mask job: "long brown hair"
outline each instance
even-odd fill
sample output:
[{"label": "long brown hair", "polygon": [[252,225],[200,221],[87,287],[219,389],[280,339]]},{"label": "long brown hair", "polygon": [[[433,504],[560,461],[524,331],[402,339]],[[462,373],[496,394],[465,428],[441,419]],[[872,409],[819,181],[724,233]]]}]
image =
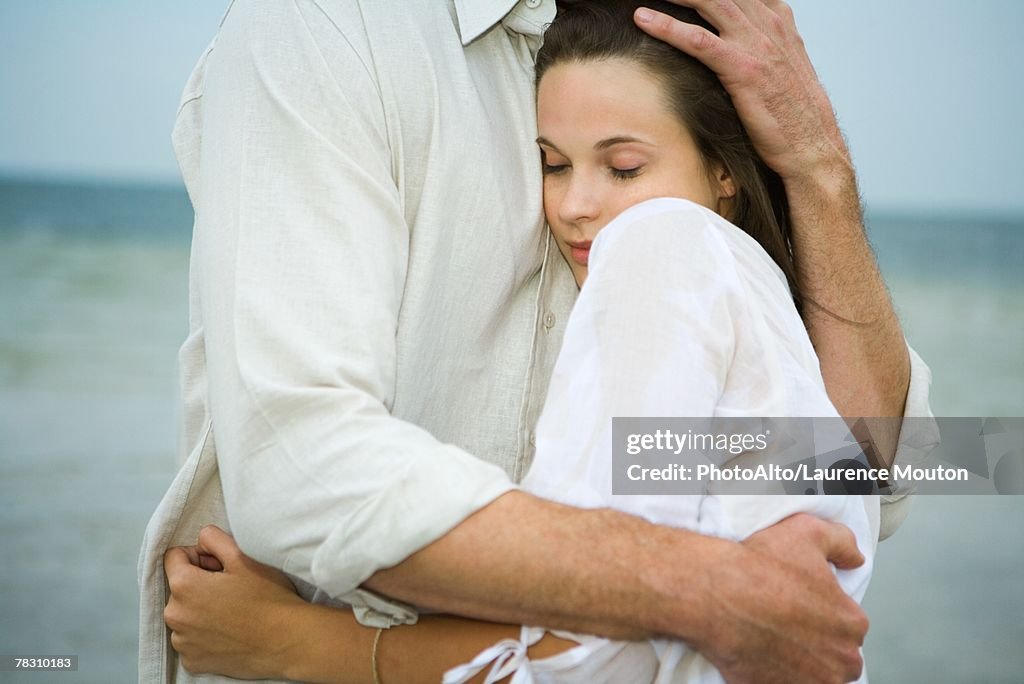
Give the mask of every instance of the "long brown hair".
[{"label": "long brown hair", "polygon": [[536,83],[554,65],[566,62],[582,63],[612,58],[626,58],[636,62],[662,81],[668,105],[678,116],[693,138],[707,168],[720,163],[730,175],[736,187],[730,220],[756,240],[785,274],[798,310],[802,309],[803,298],[797,284],[795,263],[790,240],[789,206],[782,181],[760,158],[739,118],[731,99],[715,74],[700,62],[671,46],[646,34],[634,24],[633,15],[638,6],[648,7],[716,32],[696,11],[661,0],[559,0],[557,17],[546,32],[536,60]]}]

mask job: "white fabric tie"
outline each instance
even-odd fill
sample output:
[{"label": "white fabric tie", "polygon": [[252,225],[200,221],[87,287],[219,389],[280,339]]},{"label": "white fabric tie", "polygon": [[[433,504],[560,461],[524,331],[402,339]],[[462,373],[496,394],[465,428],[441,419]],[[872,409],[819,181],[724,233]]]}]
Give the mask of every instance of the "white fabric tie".
[{"label": "white fabric tie", "polygon": [[524,630],[526,639],[505,639],[482,651],[470,662],[447,671],[444,676],[441,684],[464,684],[494,662],[483,684],[494,684],[512,674],[511,684],[534,684],[535,680],[530,666],[527,652],[528,648],[540,640],[544,633],[543,628],[533,630]]}]

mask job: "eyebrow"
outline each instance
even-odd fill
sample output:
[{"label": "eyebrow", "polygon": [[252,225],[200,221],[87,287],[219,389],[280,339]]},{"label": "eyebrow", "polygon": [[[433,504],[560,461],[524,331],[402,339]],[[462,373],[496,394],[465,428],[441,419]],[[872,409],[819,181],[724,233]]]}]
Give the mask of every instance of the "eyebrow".
[{"label": "eyebrow", "polygon": [[[630,143],[638,143],[650,146],[654,144],[631,136],[616,136],[609,138],[597,142],[594,146],[594,150],[602,151],[619,144]],[[537,143],[551,148],[558,151],[558,147],[542,136],[536,139]]]},{"label": "eyebrow", "polygon": [[652,145],[652,143],[630,136],[617,136],[597,142],[594,146],[595,150],[605,150],[618,144],[631,143],[638,143],[646,145]]}]

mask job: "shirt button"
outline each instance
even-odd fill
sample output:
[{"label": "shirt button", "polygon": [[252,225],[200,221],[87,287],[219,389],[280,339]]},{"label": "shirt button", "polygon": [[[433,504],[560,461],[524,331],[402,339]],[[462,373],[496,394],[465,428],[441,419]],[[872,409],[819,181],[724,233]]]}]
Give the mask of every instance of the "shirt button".
[{"label": "shirt button", "polygon": [[536,445],[536,436],[534,432],[529,433],[529,442],[530,446],[535,447]]},{"label": "shirt button", "polygon": [[543,324],[545,329],[549,330],[555,326],[556,320],[555,315],[551,312],[546,312],[543,318]]},{"label": "shirt button", "polygon": [[534,9],[540,6],[543,0],[526,0],[526,6],[531,9]]}]

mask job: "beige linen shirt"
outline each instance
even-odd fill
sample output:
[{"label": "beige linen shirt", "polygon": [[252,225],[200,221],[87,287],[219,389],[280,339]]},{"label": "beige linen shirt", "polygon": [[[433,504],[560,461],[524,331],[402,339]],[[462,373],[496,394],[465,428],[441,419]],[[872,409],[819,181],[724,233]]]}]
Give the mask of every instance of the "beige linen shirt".
[{"label": "beige linen shirt", "polygon": [[[183,466],[149,523],[138,567],[141,588],[140,681],[187,680],[176,664],[161,617],[167,594],[161,556],[168,546],[194,543],[200,526],[212,522],[229,528],[246,552],[293,575],[307,599],[344,596],[379,569],[398,563],[444,534],[475,511],[516,486],[532,459],[532,434],[576,289],[570,273],[544,230],[534,108],[533,59],[544,27],[554,17],[554,0],[276,0],[236,1],[186,86],[172,137],[196,216],[190,272],[190,332],[179,353],[183,394]],[[361,591],[347,596],[365,622],[381,624],[414,619],[414,614]],[[915,359],[908,416],[927,411],[928,370]]]}]

